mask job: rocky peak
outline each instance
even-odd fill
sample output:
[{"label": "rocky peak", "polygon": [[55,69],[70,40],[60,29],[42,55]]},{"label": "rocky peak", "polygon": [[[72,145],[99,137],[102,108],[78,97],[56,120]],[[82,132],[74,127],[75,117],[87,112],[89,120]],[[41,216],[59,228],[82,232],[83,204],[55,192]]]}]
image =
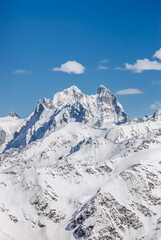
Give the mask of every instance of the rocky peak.
[{"label": "rocky peak", "polygon": [[128,121],[128,117],[124,111],[123,107],[121,105],[118,100],[105,86],[101,85],[100,85],[97,91],[97,94],[93,95],[86,95],[81,92],[76,86],[73,86],[61,92],[55,94],[53,98],[52,102],[55,108],[59,110],[65,107],[69,106],[68,113],[68,115],[73,116],[75,116],[75,114],[71,113],[72,110],[76,111],[78,115],[77,119],[83,119],[79,117],[80,116],[82,116],[82,110],[85,114],[84,119],[85,122],[92,123],[100,122],[100,124],[105,123],[124,123]]},{"label": "rocky peak", "polygon": [[35,113],[38,113],[43,111],[44,109],[44,105],[41,100],[41,98],[38,102],[37,107],[36,105]]},{"label": "rocky peak", "polygon": [[119,103],[117,99],[105,86],[101,85],[100,85],[97,91],[97,101],[105,104],[109,106],[110,107],[112,107],[112,105],[118,105]]},{"label": "rocky peak", "polygon": [[64,90],[64,92],[70,92],[81,93],[81,90],[77,87],[74,85]]},{"label": "rocky peak", "polygon": [[43,100],[43,104],[44,104],[46,108],[50,109],[54,109],[54,106],[51,100],[49,99],[44,98]]},{"label": "rocky peak", "polygon": [[14,111],[13,111],[11,112],[10,112],[8,116],[11,117],[15,117],[19,119],[20,119],[19,115]]},{"label": "rocky peak", "polygon": [[160,121],[161,121],[161,109],[157,110],[156,110],[153,115],[153,119]]},{"label": "rocky peak", "polygon": [[71,105],[77,102],[79,102],[84,95],[76,86],[72,86],[69,88],[64,90],[64,91],[56,93],[53,98],[52,101],[54,105],[54,106],[59,108],[66,105]]},{"label": "rocky peak", "polygon": [[103,85],[101,85],[98,87],[97,94],[102,95],[112,95],[112,93]]}]

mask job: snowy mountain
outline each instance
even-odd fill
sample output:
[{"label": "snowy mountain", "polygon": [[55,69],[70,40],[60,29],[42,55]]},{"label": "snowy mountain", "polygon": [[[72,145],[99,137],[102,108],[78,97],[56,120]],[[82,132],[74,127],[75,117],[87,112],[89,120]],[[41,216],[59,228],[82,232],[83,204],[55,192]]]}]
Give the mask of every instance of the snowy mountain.
[{"label": "snowy mountain", "polygon": [[55,94],[52,100],[46,99],[39,102],[34,112],[25,120],[10,116],[0,119],[0,127],[9,137],[3,141],[3,131],[2,138],[0,161],[0,214],[0,240],[72,240],[76,239],[83,240],[115,240],[119,239],[126,240],[161,240],[161,110],[156,111],[152,116],[141,118],[130,119],[116,97],[104,86],[99,87],[96,95],[89,96],[82,93],[77,87],[74,86],[59,93]]},{"label": "snowy mountain", "polygon": [[14,111],[13,111],[11,112],[10,112],[8,116],[11,117],[20,119],[19,115]]},{"label": "snowy mountain", "polygon": [[89,96],[84,94],[75,86],[74,86],[54,95],[53,99],[51,100],[45,98],[42,103],[40,99],[34,113],[32,114],[27,122],[8,144],[5,149],[6,150],[12,148],[18,148],[32,142],[45,136],[49,133],[64,126],[70,122],[80,122],[92,126],[100,126],[105,123],[113,123],[120,124],[129,121],[129,117],[127,116],[118,100],[108,89],[101,85],[98,89],[97,94]]}]

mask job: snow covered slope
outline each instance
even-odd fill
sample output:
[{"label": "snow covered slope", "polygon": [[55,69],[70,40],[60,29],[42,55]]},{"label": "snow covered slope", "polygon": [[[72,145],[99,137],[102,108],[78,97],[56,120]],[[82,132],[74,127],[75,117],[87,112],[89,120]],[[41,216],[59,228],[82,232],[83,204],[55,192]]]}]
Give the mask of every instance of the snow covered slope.
[{"label": "snow covered slope", "polygon": [[8,144],[6,149],[0,156],[0,203],[0,240],[72,240],[76,239],[83,240],[115,240],[119,239],[126,240],[159,240],[161,235],[161,124],[160,111],[155,112],[153,116],[139,120],[130,120],[114,95],[107,90],[104,86],[100,86],[96,95],[90,96],[85,95],[75,86],[56,94],[52,100],[44,99],[43,103],[39,102],[35,111],[16,135]]},{"label": "snow covered slope", "polygon": [[2,151],[5,147],[8,142],[14,137],[14,133],[17,131],[25,124],[26,120],[22,119],[20,119],[16,112],[12,112],[6,117],[4,117],[0,118],[0,151]]}]

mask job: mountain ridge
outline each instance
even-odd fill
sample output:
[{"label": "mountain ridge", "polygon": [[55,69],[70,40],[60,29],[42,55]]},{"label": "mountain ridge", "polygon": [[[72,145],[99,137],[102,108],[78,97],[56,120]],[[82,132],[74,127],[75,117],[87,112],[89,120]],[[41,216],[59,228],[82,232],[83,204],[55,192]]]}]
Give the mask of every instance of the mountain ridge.
[{"label": "mountain ridge", "polygon": [[[94,126],[100,126],[104,123],[112,123],[121,124],[129,121],[129,118],[125,112],[122,106],[117,99],[105,86],[101,85],[100,86],[97,91],[97,95],[86,95],[81,92],[75,85],[61,92],[55,94],[52,100],[44,98],[43,102],[40,99],[35,110],[35,111],[27,122],[25,126],[24,125],[18,134],[17,132],[13,139],[9,142],[4,150],[5,151],[10,148],[17,148],[21,146],[25,146],[32,141],[44,136],[48,132],[52,129],[53,130],[62,126],[72,121],[81,122],[87,123]],[[26,139],[25,136],[29,136]]]}]

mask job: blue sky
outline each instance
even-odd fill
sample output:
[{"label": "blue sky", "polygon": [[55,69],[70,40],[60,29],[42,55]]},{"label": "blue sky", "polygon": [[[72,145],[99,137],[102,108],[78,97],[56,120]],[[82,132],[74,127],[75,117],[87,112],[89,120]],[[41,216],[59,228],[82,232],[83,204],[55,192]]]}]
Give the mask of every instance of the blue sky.
[{"label": "blue sky", "polygon": [[[75,85],[86,94],[95,94],[99,85],[102,84],[109,88],[113,93],[117,93],[118,98],[125,110],[131,117],[152,114],[156,108],[161,108],[161,62],[160,51],[154,58],[154,54],[161,48],[161,0],[140,0],[122,1],[94,0],[45,1],[38,0],[0,0],[0,7],[0,97],[0,116],[8,115],[10,111],[14,110],[22,117],[26,117],[34,110],[39,99],[44,97],[51,98],[55,93],[73,85]],[[78,68],[77,74],[73,72],[75,67]],[[61,64],[68,64],[61,67]],[[120,90],[126,90],[121,93]],[[137,62],[140,58],[141,62]],[[79,71],[79,67],[83,67]]]}]

